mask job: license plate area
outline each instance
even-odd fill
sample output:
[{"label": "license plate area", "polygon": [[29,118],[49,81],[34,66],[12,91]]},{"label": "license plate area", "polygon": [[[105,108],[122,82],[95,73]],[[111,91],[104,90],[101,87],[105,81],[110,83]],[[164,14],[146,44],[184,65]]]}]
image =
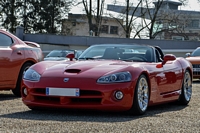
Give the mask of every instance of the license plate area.
[{"label": "license plate area", "polygon": [[77,97],[80,96],[80,89],[78,88],[61,88],[47,87],[46,90],[46,95],[49,96],[73,96]]}]

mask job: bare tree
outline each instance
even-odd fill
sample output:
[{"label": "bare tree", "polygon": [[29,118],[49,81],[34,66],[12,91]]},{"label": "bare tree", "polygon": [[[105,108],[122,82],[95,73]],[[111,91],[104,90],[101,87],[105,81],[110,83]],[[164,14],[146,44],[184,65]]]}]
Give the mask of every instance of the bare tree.
[{"label": "bare tree", "polygon": [[[95,36],[99,36],[100,26],[101,28],[101,23],[103,12],[104,4],[104,0],[97,0],[97,4],[96,8],[94,8],[92,3],[94,2],[91,0],[87,1],[89,0],[82,0],[82,1],[86,15],[88,19],[89,28],[89,32],[92,31],[96,32],[95,33]],[[93,24],[93,17],[95,21],[95,24]]]},{"label": "bare tree", "polygon": [[[131,33],[133,28],[135,24],[135,21],[138,21],[136,20],[142,16],[140,15],[138,15],[138,11],[141,9],[140,6],[142,2],[142,0],[139,0],[137,4],[136,3],[136,7],[133,7],[133,3],[130,3],[130,0],[125,0],[125,9],[124,7],[121,11],[121,14],[117,16],[114,16],[114,15],[110,13],[109,16],[110,16],[116,19],[117,22],[118,20],[118,23],[122,26],[125,33],[126,38],[130,38]],[[123,22],[120,21],[120,19],[123,19]],[[116,2],[115,0],[114,5]]]},{"label": "bare tree", "polygon": [[[144,31],[150,39],[154,39],[157,35],[167,31],[176,31],[178,27],[170,26],[170,24],[174,23],[175,20],[180,21],[176,18],[181,15],[179,14],[181,13],[174,13],[177,11],[173,11],[175,12],[171,14],[166,9],[164,10],[160,7],[163,7],[163,1],[167,2],[164,0],[157,0],[154,3],[155,6],[153,6],[152,1],[148,0],[138,0],[138,3],[133,6],[132,7],[129,0],[126,0],[125,4],[127,5],[125,6],[124,6],[123,10],[120,11],[121,15],[122,15],[121,18],[125,18],[125,20],[123,24],[120,24],[123,26],[125,23],[124,30],[126,33],[126,38],[130,38],[130,34],[132,34],[133,38],[137,38],[135,37],[141,38],[141,35]],[[164,24],[160,22],[164,22],[166,26],[168,22],[169,27],[163,28],[164,27],[160,26]],[[180,0],[182,4],[187,2],[189,0]],[[116,19],[121,17],[117,16]],[[141,20],[139,23],[138,20]],[[173,16],[172,18],[172,14],[174,14]]]},{"label": "bare tree", "polygon": [[[144,0],[146,4],[146,9],[148,16],[149,17],[144,17],[143,21],[145,25],[144,27],[145,27],[148,32],[148,36],[150,39],[154,39],[157,35],[161,35],[163,33],[170,32],[181,33],[179,32],[183,33],[183,29],[182,31],[179,27],[183,25],[187,25],[187,24],[189,21],[188,17],[187,19],[183,20],[184,16],[186,16],[186,14],[178,11],[179,10],[171,10],[167,8],[161,8],[162,4],[163,4],[163,0],[157,0],[157,1],[155,4],[154,2],[155,6],[153,9],[150,7],[149,6],[148,0]],[[182,0],[182,2],[187,2],[186,0]],[[187,16],[189,15],[188,13]]]}]

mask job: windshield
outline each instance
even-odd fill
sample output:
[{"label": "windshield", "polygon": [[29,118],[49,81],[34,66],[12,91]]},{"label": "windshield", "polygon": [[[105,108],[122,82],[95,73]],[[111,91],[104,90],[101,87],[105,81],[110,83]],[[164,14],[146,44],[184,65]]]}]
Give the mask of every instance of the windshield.
[{"label": "windshield", "polygon": [[80,55],[79,60],[96,59],[101,59],[108,60],[106,59],[113,60],[120,60],[129,61],[152,62],[153,60],[153,50],[151,47],[144,45],[116,45],[112,44],[114,45],[96,45],[92,46],[87,49]]},{"label": "windshield", "polygon": [[69,51],[57,50],[53,50],[55,51],[51,51],[46,57],[66,57],[67,54],[72,52],[74,51]]},{"label": "windshield", "polygon": [[192,56],[200,56],[200,48],[199,48],[195,50],[194,50],[191,55]]}]

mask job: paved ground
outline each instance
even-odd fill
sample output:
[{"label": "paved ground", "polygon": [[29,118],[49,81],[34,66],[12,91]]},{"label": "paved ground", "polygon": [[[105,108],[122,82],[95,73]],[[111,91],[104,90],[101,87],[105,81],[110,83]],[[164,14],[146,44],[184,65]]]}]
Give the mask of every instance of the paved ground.
[{"label": "paved ground", "polygon": [[133,133],[137,132],[146,133],[183,133],[196,133],[200,132],[200,81],[193,81],[193,93],[191,101],[188,106],[181,106],[174,104],[168,104],[150,107],[145,115],[141,116],[133,116],[122,113],[117,113],[93,112],[67,111],[32,111],[25,106],[21,101],[21,98],[14,97],[10,91],[0,91],[0,133],[8,133],[15,132],[13,133],[29,132],[27,133],[36,132],[40,132],[45,133],[49,132],[76,133],[98,133],[127,133],[125,132]]}]

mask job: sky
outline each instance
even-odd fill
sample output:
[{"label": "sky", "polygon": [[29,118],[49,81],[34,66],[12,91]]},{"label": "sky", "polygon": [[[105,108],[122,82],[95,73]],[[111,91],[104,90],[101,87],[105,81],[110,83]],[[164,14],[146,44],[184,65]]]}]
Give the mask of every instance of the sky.
[{"label": "sky", "polygon": [[[185,6],[181,5],[183,6],[179,6],[179,10],[187,10],[196,11],[200,11],[200,3],[196,2],[199,0],[188,0],[188,4]],[[81,3],[80,5],[75,7],[71,9],[70,13],[77,14],[84,14],[85,12],[83,11],[83,7]],[[112,4],[112,1],[114,0],[105,0],[106,3],[104,7],[106,8],[107,6],[107,4]],[[123,2],[126,0],[119,0],[117,1],[122,1],[116,4],[117,5],[122,5],[126,2]],[[175,1],[179,1],[177,0],[172,0]]]}]

